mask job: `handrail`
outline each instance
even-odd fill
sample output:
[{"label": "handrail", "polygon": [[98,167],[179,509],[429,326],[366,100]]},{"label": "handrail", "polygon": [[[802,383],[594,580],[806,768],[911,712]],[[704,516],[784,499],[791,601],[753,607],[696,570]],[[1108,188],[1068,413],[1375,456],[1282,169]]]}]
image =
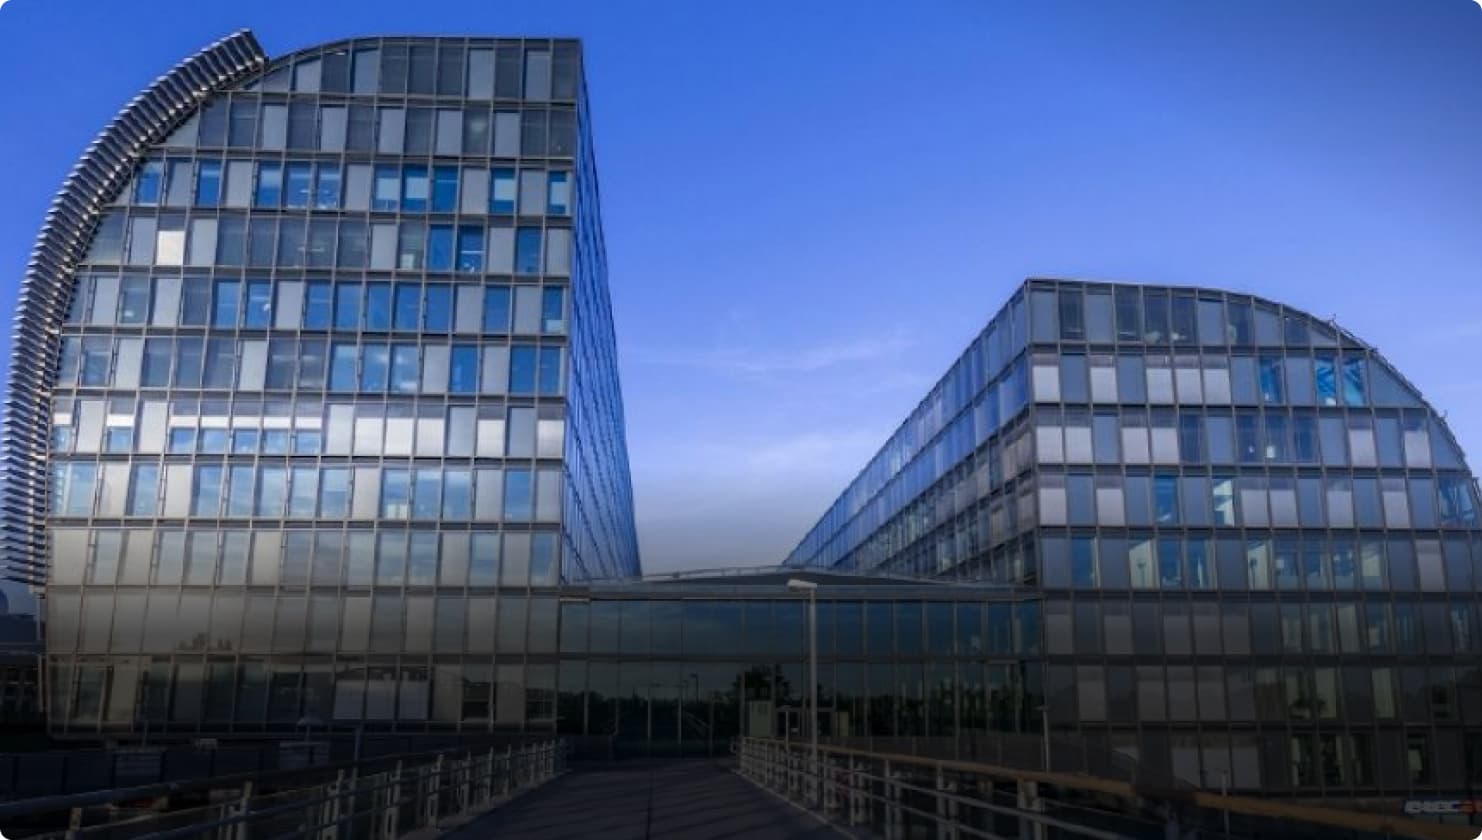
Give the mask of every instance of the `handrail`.
[{"label": "handrail", "polygon": [[[1198,790],[1190,791],[1155,789],[1122,781],[1097,777],[1079,773],[1022,769],[951,759],[939,759],[905,754],[873,752],[845,747],[818,745],[819,755],[887,762],[891,767],[911,766],[928,769],[939,774],[943,771],[1008,779],[1114,796],[1130,801],[1149,800],[1191,805],[1212,812],[1268,819],[1292,820],[1326,827],[1365,832],[1410,840],[1476,840],[1475,827],[1427,822],[1410,818]],[[747,743],[788,753],[806,759],[810,748],[795,742],[748,737],[741,739],[743,750]]]}]

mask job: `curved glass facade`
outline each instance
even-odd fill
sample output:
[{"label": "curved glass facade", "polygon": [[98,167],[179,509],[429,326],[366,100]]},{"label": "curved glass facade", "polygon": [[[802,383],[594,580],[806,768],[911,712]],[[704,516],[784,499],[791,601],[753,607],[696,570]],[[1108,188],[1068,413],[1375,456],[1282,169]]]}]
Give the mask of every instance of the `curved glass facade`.
[{"label": "curved glass facade", "polygon": [[789,557],[788,565],[1013,583],[1035,587],[1043,596],[1046,706],[1052,729],[1163,767],[1198,785],[1343,795],[1475,790],[1482,782],[1482,604],[1482,542],[1475,482],[1442,419],[1374,349],[1331,323],[1272,302],[1217,290],[1034,280],[1026,283]]},{"label": "curved glass facade", "polygon": [[[56,372],[47,389],[45,572],[50,723],[56,733],[84,734],[149,725],[156,731],[264,731],[307,718],[381,721],[397,727],[550,727],[550,702],[524,702],[554,693],[555,588],[560,582],[636,574],[639,568],[595,174],[577,41],[379,37],[318,46],[237,74],[144,135],[128,183],[104,198],[82,258],[63,279],[69,294],[54,315]],[[179,69],[163,85],[200,82]],[[11,424],[9,450],[25,448]]]}]

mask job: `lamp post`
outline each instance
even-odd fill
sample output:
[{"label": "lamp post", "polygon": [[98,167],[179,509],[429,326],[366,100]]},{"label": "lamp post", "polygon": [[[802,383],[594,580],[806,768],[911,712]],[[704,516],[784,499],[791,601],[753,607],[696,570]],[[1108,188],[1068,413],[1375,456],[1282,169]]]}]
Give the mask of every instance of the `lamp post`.
[{"label": "lamp post", "polygon": [[816,596],[818,585],[814,582],[798,578],[791,578],[785,584],[789,591],[807,594],[809,605],[809,628],[810,632],[809,653],[809,708],[810,714],[809,729],[811,760],[811,773],[816,785],[819,780],[818,711],[817,641]]}]

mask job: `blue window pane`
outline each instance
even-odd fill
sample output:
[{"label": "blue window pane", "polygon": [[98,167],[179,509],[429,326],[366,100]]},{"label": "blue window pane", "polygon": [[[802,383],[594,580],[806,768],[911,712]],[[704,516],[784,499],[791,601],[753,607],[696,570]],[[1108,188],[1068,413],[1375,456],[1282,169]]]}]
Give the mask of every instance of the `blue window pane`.
[{"label": "blue window pane", "polygon": [[365,328],[371,330],[387,330],[391,328],[392,311],[391,304],[391,289],[390,284],[382,283],[372,283],[367,285],[366,292],[365,315]]},{"label": "blue window pane", "polygon": [[570,194],[569,179],[569,174],[565,172],[550,172],[548,176],[548,203],[547,212],[551,215],[565,215],[569,213]]},{"label": "blue window pane", "polygon": [[1176,524],[1179,520],[1177,494],[1177,477],[1157,476],[1154,480],[1154,496],[1156,520],[1158,524]]},{"label": "blue window pane", "polygon": [[419,372],[419,362],[418,347],[414,345],[396,345],[392,348],[391,367],[391,391],[398,393],[414,393],[418,390]]},{"label": "blue window pane", "polygon": [[257,189],[254,203],[255,207],[275,208],[279,206],[281,202],[283,172],[281,164],[273,163],[264,163],[259,166]]},{"label": "blue window pane", "polygon": [[1259,379],[1263,404],[1279,404],[1284,402],[1282,372],[1282,359],[1278,357],[1261,357],[1259,365]]},{"label": "blue window pane", "polygon": [[555,585],[559,582],[558,551],[559,544],[558,535],[551,533],[535,533],[532,538],[532,551],[530,571],[532,585]]},{"label": "blue window pane", "polygon": [[321,164],[319,168],[315,194],[315,208],[320,209],[339,209],[341,202],[342,179],[340,169],[335,165]]},{"label": "blue window pane", "polygon": [[521,521],[530,519],[532,515],[532,474],[530,470],[512,469],[505,472],[506,478],[504,500],[505,505],[504,516],[506,520]]},{"label": "blue window pane", "polygon": [[515,271],[521,274],[538,274],[541,269],[541,255],[542,233],[539,228],[518,228],[516,240]]},{"label": "blue window pane", "polygon": [[490,212],[498,214],[514,214],[517,194],[515,169],[507,168],[493,169],[491,181],[490,196]]},{"label": "blue window pane", "polygon": [[372,209],[379,211],[394,211],[398,208],[400,201],[400,173],[396,166],[381,165],[376,167],[375,180],[375,186]]},{"label": "blue window pane", "polygon": [[450,226],[442,225],[434,225],[429,228],[427,248],[427,270],[432,271],[451,271],[453,264],[453,231]]},{"label": "blue window pane", "polygon": [[308,163],[288,163],[286,172],[285,205],[290,208],[307,208],[309,204],[312,176],[312,165]]},{"label": "blue window pane", "polygon": [[479,355],[477,347],[455,345],[451,350],[449,392],[455,394],[471,394],[477,392],[479,373]]},{"label": "blue window pane", "polygon": [[483,264],[484,232],[482,228],[464,226],[458,229],[457,246],[457,270],[461,272],[478,272],[482,270]]},{"label": "blue window pane", "polygon": [[360,379],[360,391],[381,392],[386,388],[389,364],[389,348],[384,345],[364,347],[363,360]]},{"label": "blue window pane", "polygon": [[244,326],[248,328],[264,329],[271,325],[271,283],[266,280],[249,280],[246,285],[246,305],[244,315]]},{"label": "blue window pane", "polygon": [[395,290],[394,328],[398,330],[419,330],[420,318],[420,306],[421,286],[416,284],[397,284]]},{"label": "blue window pane", "polygon": [[565,329],[564,306],[565,290],[561,288],[545,288],[542,295],[542,330],[546,333],[563,333]]},{"label": "blue window pane", "polygon": [[160,197],[163,174],[163,165],[161,161],[147,161],[141,168],[136,179],[133,200],[135,204],[158,204]]},{"label": "blue window pane", "polygon": [[470,483],[470,473],[466,470],[448,470],[444,477],[442,517],[447,520],[462,521],[472,519],[472,499]]},{"label": "blue window pane", "polygon": [[198,207],[217,207],[220,200],[222,166],[220,161],[214,160],[203,160],[198,163],[195,203]]},{"label": "blue window pane", "polygon": [[219,428],[207,428],[200,431],[198,439],[198,451],[202,454],[226,454],[228,445],[228,430]]},{"label": "blue window pane", "polygon": [[[298,455],[316,455],[320,453],[322,442],[322,432],[317,430],[296,430],[293,434],[292,453]],[[353,356],[351,362],[352,366],[350,384],[353,387]]]},{"label": "blue window pane", "polygon": [[423,329],[429,332],[446,332],[451,328],[452,314],[452,296],[451,287],[445,284],[430,284],[426,287]]},{"label": "blue window pane", "polygon": [[403,172],[403,182],[402,209],[406,211],[419,212],[425,212],[428,208],[428,201],[429,189],[427,167],[423,166],[406,166]]},{"label": "blue window pane", "polygon": [[308,329],[326,329],[330,326],[332,305],[331,286],[327,281],[311,281],[306,284],[303,320],[303,328]]},{"label": "blue window pane", "polygon": [[357,347],[352,344],[334,344],[332,351],[329,382],[329,389],[339,391],[352,391],[356,389],[356,361]]},{"label": "blue window pane", "polygon": [[196,433],[194,428],[173,428],[169,430],[168,443],[168,452],[172,454],[187,454],[194,453]]},{"label": "blue window pane", "polygon": [[223,468],[219,466],[197,466],[195,470],[191,510],[193,516],[216,516],[220,508],[220,497]]},{"label": "blue window pane", "polygon": [[1349,406],[1362,406],[1366,404],[1365,361],[1361,358],[1345,358],[1343,362],[1343,377],[1344,403]]},{"label": "blue window pane", "polygon": [[436,167],[434,171],[432,193],[432,211],[437,212],[453,212],[457,209],[458,199],[458,183],[459,175],[457,167]]},{"label": "blue window pane", "polygon": [[1335,359],[1319,357],[1315,359],[1315,375],[1318,401],[1318,405],[1333,406],[1338,404],[1338,385]]},{"label": "blue window pane", "polygon": [[535,393],[537,351],[535,347],[523,346],[511,347],[510,362],[510,393],[520,395],[527,395]]},{"label": "blue window pane", "polygon": [[539,355],[539,393],[543,395],[557,395],[561,394],[562,354],[560,348],[541,348]]},{"label": "blue window pane", "polygon": [[261,452],[266,455],[285,455],[290,454],[290,431],[282,429],[274,429],[272,430],[264,430],[261,437]]},{"label": "blue window pane", "polygon": [[335,296],[336,300],[334,325],[336,329],[351,330],[358,329],[360,324],[360,308],[362,288],[360,284],[341,284],[336,287]]},{"label": "blue window pane", "polygon": [[403,519],[408,517],[410,510],[410,478],[409,471],[404,469],[385,469],[382,474],[381,511],[382,518]]},{"label": "blue window pane", "polygon": [[221,327],[233,328],[237,326],[239,315],[238,311],[240,290],[238,281],[217,281],[215,285],[215,291],[213,317],[212,326]]},{"label": "blue window pane", "polygon": [[511,314],[511,298],[509,286],[487,286],[485,290],[483,320],[483,331],[490,333],[508,333]]}]

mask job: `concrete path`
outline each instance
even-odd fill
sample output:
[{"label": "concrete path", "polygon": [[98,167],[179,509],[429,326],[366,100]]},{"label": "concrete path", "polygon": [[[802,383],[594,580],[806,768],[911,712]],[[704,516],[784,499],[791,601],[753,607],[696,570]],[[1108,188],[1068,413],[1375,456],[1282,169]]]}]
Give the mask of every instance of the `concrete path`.
[{"label": "concrete path", "polygon": [[743,779],[721,763],[699,760],[616,765],[606,768],[573,771],[443,836],[451,840],[498,837],[528,840],[778,840],[839,838],[839,834],[813,817]]}]

